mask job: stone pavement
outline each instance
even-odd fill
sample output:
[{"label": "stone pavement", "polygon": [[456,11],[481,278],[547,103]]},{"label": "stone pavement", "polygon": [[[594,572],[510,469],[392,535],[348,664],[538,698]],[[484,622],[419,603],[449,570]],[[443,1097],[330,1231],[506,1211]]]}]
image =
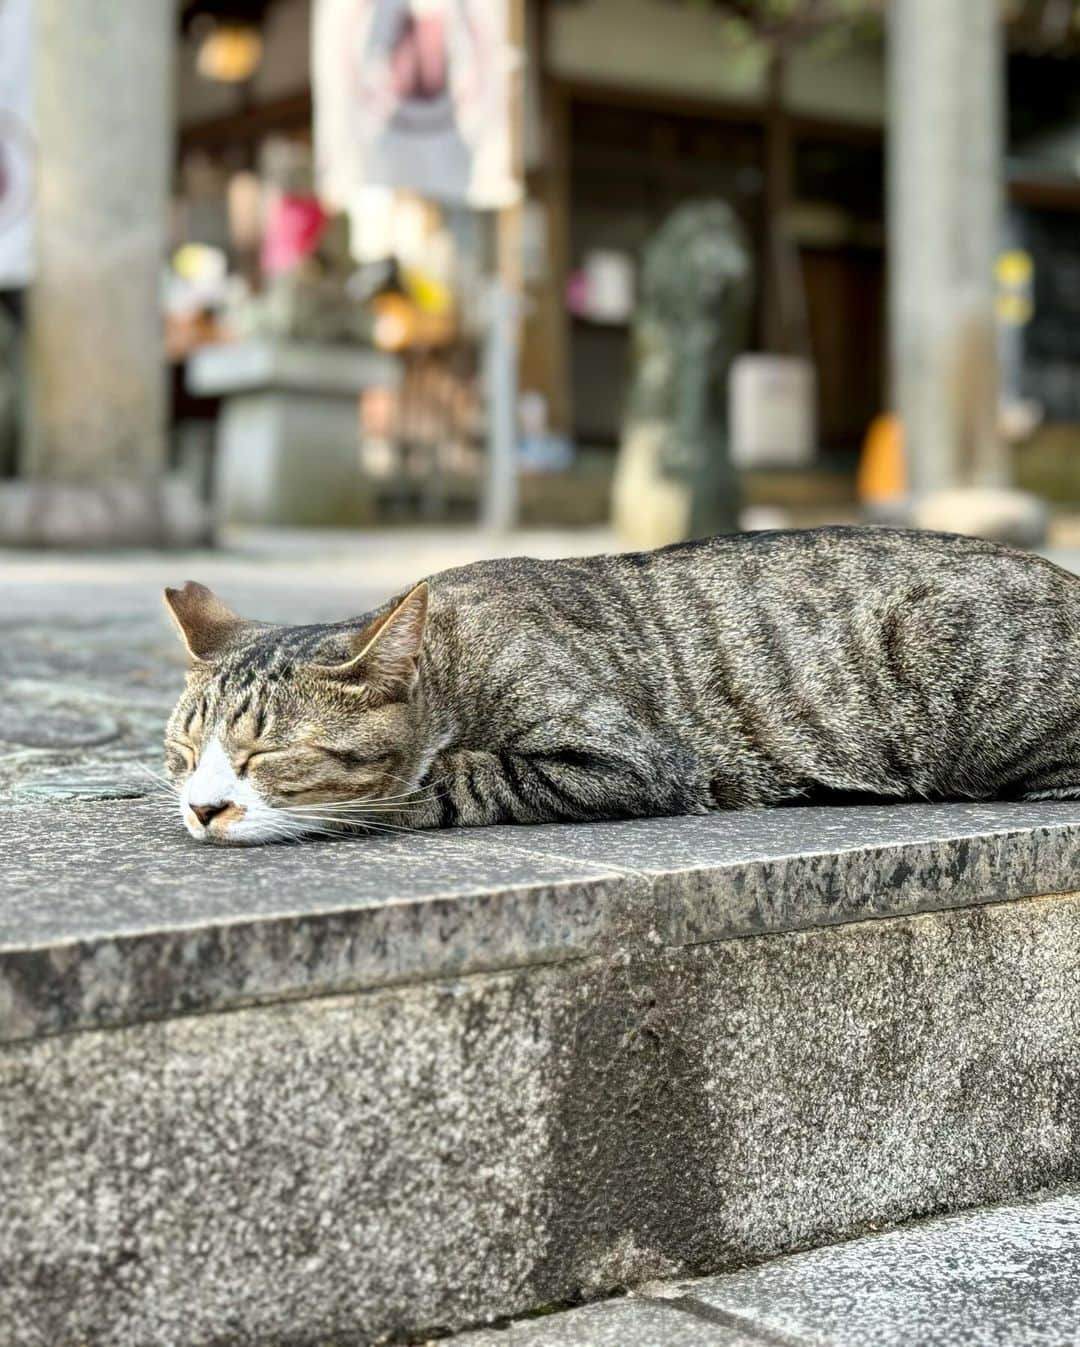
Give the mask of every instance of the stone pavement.
[{"label": "stone pavement", "polygon": [[517,553],[554,556],[601,550],[612,543],[602,532],[521,534],[496,542],[473,532],[432,529],[373,534],[290,531],[233,532],[230,546],[218,552],[129,553],[112,556],[0,551],[0,799],[127,798],[150,793],[146,769],[160,771],[163,723],[182,682],[183,659],[161,601],[162,588],[192,578],[206,582],[246,615],[287,623],[336,619],[362,613],[426,574],[484,556]]},{"label": "stone pavement", "polygon": [[641,1288],[635,1295],[455,1338],[447,1347],[1073,1347],[1080,1339],[1080,1193],[1068,1193],[941,1218],[786,1257],[746,1270],[714,1278],[659,1283]]}]

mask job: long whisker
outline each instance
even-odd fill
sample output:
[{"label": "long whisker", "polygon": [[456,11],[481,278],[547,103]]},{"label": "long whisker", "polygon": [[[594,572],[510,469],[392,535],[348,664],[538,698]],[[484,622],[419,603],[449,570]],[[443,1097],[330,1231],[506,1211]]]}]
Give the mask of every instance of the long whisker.
[{"label": "long whisker", "polygon": [[352,808],[392,810],[418,806],[436,799],[447,792],[435,790],[431,787],[423,787],[414,792],[375,797],[359,797],[337,801],[316,802],[312,804],[300,804],[289,807],[295,810],[330,807],[337,809],[347,809]]},{"label": "long whisker", "polygon": [[154,781],[167,787],[173,789],[171,781],[163,774],[155,771],[142,762],[136,761],[130,764]]},{"label": "long whisker", "polygon": [[[345,829],[363,829],[377,832],[414,833],[419,831],[406,825],[398,825],[361,817],[343,818],[333,815],[307,814],[292,821],[306,829],[310,823],[329,823]],[[283,813],[288,811],[277,811]]]},{"label": "long whisker", "polygon": [[389,800],[411,800],[414,796],[429,795],[437,791],[441,785],[440,781],[428,781],[427,785],[416,785],[407,791],[398,791],[393,795],[384,795],[380,799]]},{"label": "long whisker", "polygon": [[324,827],[306,826],[301,829],[291,830],[280,834],[283,840],[297,841],[313,837],[337,837],[341,835],[340,830]]},{"label": "long whisker", "polygon": [[422,802],[435,797],[430,795],[422,795],[418,794],[410,796],[406,795],[396,796],[380,796],[373,795],[357,797],[345,797],[336,802],[344,804],[373,804],[377,803],[390,804],[398,804],[418,801]]},{"label": "long whisker", "polygon": [[307,836],[312,836],[312,831],[286,816],[280,816],[280,811],[276,811],[279,815],[269,824],[273,831],[273,836],[271,840],[284,841],[298,841]]},{"label": "long whisker", "polygon": [[390,804],[374,801],[370,803],[348,802],[339,803],[331,800],[287,806],[294,813],[302,813],[330,809],[342,814],[363,813],[407,813],[421,808],[425,802],[421,801],[413,803]]},{"label": "long whisker", "polygon": [[407,787],[407,789],[385,797],[395,799],[406,798],[429,793],[442,784],[441,779],[429,781],[425,783],[413,785],[407,778],[397,776],[393,774],[386,774],[390,780],[396,781]]},{"label": "long whisker", "polygon": [[[292,821],[304,826],[311,822],[326,822],[346,826],[370,826],[375,828],[399,831],[415,831],[406,825],[399,825],[388,823],[383,820],[368,819],[358,816],[346,818],[332,813],[318,814],[307,813],[301,816],[293,816]],[[288,811],[277,811],[284,812],[288,818]]]},{"label": "long whisker", "polygon": [[349,822],[345,825],[367,831],[375,832],[417,835],[423,831],[411,827],[407,825],[398,825],[370,820],[357,819]]},{"label": "long whisker", "polygon": [[422,808],[432,802],[428,801],[400,802],[364,801],[337,801],[329,799],[320,801],[307,802],[299,804],[283,806],[292,809],[298,813],[310,810],[318,810],[330,808],[343,813],[358,812],[409,813]]},{"label": "long whisker", "polygon": [[[411,779],[391,773],[384,773],[387,779],[396,781],[410,788],[406,793],[412,793],[412,789],[426,789],[428,786],[420,786],[412,787]],[[437,784],[435,781],[427,785]]]},{"label": "long whisker", "polygon": [[137,762],[132,765],[150,779],[157,791],[174,799],[180,798],[180,791],[173,783],[163,776],[155,772],[142,763]]}]

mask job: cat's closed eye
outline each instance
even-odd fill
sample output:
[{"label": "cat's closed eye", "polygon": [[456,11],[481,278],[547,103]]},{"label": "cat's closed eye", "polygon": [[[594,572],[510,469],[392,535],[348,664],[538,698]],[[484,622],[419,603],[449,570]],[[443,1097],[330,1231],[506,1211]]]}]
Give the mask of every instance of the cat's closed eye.
[{"label": "cat's closed eye", "polygon": [[194,770],[195,764],[195,750],[189,743],[177,740],[167,740],[165,746],[166,764],[169,770],[176,773],[190,772]]},{"label": "cat's closed eye", "polygon": [[316,749],[344,767],[357,768],[378,768],[387,765],[391,760],[390,755],[384,754],[367,754],[353,750],[335,748],[319,744]]},{"label": "cat's closed eye", "polygon": [[291,800],[299,798],[350,799],[372,792],[379,783],[380,775],[393,760],[392,754],[341,748],[300,741],[285,750],[252,753],[253,776],[259,779],[259,784],[278,798]]},{"label": "cat's closed eye", "polygon": [[292,751],[288,748],[278,748],[274,749],[255,749],[241,755],[235,762],[235,769],[239,777],[244,777],[251,767],[266,759],[287,755]]}]

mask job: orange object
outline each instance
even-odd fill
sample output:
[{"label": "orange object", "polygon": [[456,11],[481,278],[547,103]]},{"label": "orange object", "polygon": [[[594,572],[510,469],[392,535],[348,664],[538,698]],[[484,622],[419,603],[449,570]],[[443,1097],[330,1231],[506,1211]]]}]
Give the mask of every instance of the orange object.
[{"label": "orange object", "polygon": [[869,427],[862,447],[856,481],[857,498],[864,504],[888,504],[903,499],[907,491],[907,474],[902,425],[898,416],[893,413],[883,413],[874,418]]},{"label": "orange object", "polygon": [[396,351],[420,347],[430,348],[447,345],[454,337],[454,323],[450,313],[435,314],[425,312],[409,298],[397,292],[389,292],[375,297],[373,304],[375,317],[373,335],[374,344],[381,350]]}]

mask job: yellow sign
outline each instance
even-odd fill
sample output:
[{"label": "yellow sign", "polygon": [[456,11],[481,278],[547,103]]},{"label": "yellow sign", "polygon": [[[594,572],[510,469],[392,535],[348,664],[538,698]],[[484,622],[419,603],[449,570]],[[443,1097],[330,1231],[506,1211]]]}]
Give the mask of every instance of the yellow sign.
[{"label": "yellow sign", "polygon": [[1023,249],[1012,249],[1003,252],[997,257],[994,270],[999,289],[995,301],[995,309],[998,322],[1005,326],[1023,326],[1031,320],[1033,313],[1032,289],[1034,266],[1031,255]]},{"label": "yellow sign", "polygon": [[995,276],[999,284],[1006,289],[1014,290],[1029,287],[1032,283],[1034,268],[1031,255],[1023,249],[1012,249],[999,254],[995,264]]},{"label": "yellow sign", "polygon": [[1010,293],[1006,292],[998,295],[995,302],[995,310],[998,321],[1009,326],[1021,326],[1030,321],[1033,311],[1033,306],[1030,297],[1025,294]]}]

